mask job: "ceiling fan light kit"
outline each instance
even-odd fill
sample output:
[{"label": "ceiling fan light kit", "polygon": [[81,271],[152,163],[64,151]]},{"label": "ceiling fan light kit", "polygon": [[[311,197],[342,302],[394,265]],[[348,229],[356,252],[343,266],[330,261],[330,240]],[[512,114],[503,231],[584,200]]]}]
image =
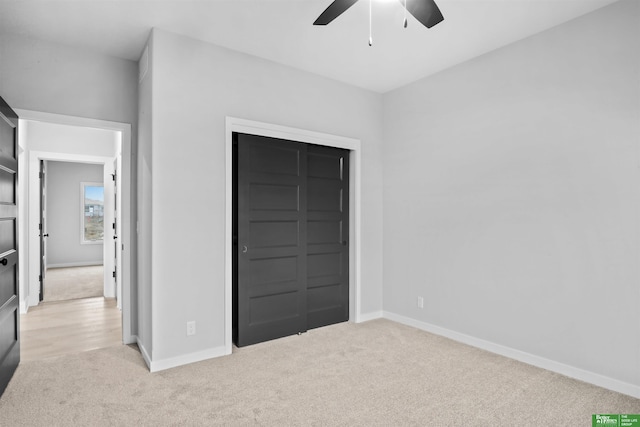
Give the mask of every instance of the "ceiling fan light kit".
[{"label": "ceiling fan light kit", "polygon": [[[403,27],[407,28],[408,24],[407,17],[407,11],[426,27],[430,28],[443,21],[444,17],[436,4],[434,0],[399,0],[404,8],[404,16]],[[312,25],[327,25],[355,4],[359,0],[334,0],[316,20]],[[369,0],[369,46],[372,46],[372,4],[373,0]]]}]

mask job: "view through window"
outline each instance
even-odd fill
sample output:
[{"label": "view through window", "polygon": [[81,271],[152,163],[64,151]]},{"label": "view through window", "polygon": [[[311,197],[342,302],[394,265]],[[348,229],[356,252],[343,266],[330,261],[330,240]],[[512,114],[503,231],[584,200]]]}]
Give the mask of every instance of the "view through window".
[{"label": "view through window", "polygon": [[104,235],[104,188],[102,184],[96,183],[82,183],[82,196],[83,204],[82,209],[83,213],[82,236],[82,243],[102,242]]}]

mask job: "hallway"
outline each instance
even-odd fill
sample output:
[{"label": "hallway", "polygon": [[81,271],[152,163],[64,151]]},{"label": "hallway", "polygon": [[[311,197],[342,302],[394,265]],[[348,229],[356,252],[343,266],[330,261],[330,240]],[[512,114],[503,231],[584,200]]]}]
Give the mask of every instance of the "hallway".
[{"label": "hallway", "polygon": [[20,315],[21,361],[37,360],[65,354],[80,352],[122,344],[122,334],[121,311],[117,308],[115,299],[98,297],[65,301],[41,303],[39,306],[30,308],[29,313]]}]

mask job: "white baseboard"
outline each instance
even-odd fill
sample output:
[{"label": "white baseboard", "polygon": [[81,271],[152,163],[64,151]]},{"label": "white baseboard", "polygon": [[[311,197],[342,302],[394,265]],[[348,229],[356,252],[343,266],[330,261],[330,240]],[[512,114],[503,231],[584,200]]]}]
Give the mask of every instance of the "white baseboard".
[{"label": "white baseboard", "polygon": [[136,342],[145,363],[150,370],[151,363],[151,359],[146,349],[139,339],[140,338],[136,336]]},{"label": "white baseboard", "polygon": [[29,307],[34,307],[39,305],[39,295],[37,294],[30,294],[27,301]]},{"label": "white baseboard", "polygon": [[628,383],[548,359],[498,344],[464,334],[438,326],[386,311],[383,311],[383,317],[390,320],[410,326],[466,344],[547,370],[588,383],[640,399],[640,386]]},{"label": "white baseboard", "polygon": [[123,344],[127,345],[131,344],[135,344],[139,345],[138,339],[137,335],[135,335],[128,333],[123,333]]},{"label": "white baseboard", "polygon": [[96,266],[103,265],[103,261],[101,260],[99,261],[87,261],[83,262],[63,263],[51,264],[47,264],[47,269],[56,268],[80,267],[89,266]]},{"label": "white baseboard", "polygon": [[29,306],[28,301],[26,298],[20,300],[19,309],[20,307],[20,314],[26,314],[28,311]]},{"label": "white baseboard", "polygon": [[376,319],[382,318],[384,314],[382,310],[378,311],[367,313],[360,314],[360,316],[356,318],[356,323],[359,323],[368,321]]},{"label": "white baseboard", "polygon": [[227,355],[227,353],[225,345],[197,352],[155,361],[151,360],[147,361],[147,357],[143,355],[151,372],[156,372],[184,365],[222,356]]}]

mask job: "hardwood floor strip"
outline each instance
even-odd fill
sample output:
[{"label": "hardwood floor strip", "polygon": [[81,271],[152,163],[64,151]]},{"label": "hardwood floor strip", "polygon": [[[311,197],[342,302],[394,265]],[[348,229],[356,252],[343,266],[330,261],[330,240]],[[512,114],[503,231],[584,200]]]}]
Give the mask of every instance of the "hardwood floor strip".
[{"label": "hardwood floor strip", "polygon": [[115,299],[108,299],[101,297],[65,301],[59,301],[43,303],[29,310],[27,314],[21,315],[20,335],[21,341],[21,361],[35,360],[123,344],[122,337],[121,312],[117,307]]}]

